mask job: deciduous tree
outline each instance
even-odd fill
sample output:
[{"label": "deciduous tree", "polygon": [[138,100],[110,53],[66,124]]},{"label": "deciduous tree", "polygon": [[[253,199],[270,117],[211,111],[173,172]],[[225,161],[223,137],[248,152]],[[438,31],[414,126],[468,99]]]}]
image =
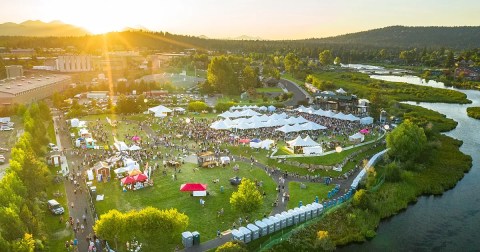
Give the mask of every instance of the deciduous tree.
[{"label": "deciduous tree", "polygon": [[256,210],[261,206],[263,202],[263,198],[261,194],[256,187],[255,183],[243,177],[241,184],[238,186],[238,190],[231,195],[230,199],[230,203],[233,208],[245,214],[250,213]]},{"label": "deciduous tree", "polygon": [[419,127],[408,120],[405,121],[388,134],[386,140],[389,151],[389,156],[396,158],[401,161],[413,160],[421,156],[427,144],[427,139],[425,134],[424,129]]}]

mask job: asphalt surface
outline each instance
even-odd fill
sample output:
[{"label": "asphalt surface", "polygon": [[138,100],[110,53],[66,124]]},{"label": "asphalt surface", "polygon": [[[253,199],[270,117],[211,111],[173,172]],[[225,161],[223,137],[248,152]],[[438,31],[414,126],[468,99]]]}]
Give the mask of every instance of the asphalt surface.
[{"label": "asphalt surface", "polygon": [[283,85],[283,87],[293,94],[293,98],[285,102],[285,106],[297,106],[298,102],[306,100],[311,100],[312,98],[309,94],[295,83],[286,79],[280,79],[279,85]]}]

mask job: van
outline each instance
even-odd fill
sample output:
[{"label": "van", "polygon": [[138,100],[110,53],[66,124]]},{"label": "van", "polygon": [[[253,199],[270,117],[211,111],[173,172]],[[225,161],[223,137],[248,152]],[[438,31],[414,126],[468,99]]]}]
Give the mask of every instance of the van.
[{"label": "van", "polygon": [[64,209],[56,200],[52,199],[53,200],[48,200],[47,205],[49,209],[52,213],[57,215],[62,214],[64,213]]}]

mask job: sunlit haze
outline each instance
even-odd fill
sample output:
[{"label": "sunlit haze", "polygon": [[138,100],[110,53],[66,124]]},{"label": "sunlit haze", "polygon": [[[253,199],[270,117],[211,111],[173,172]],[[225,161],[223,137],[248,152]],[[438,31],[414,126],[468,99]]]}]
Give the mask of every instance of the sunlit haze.
[{"label": "sunlit haze", "polygon": [[26,0],[10,1],[2,0],[2,8],[0,8],[0,22],[22,22],[26,20],[41,20],[47,22],[56,20],[83,27],[94,33],[100,33],[124,29],[125,27],[142,28],[159,31],[198,36],[203,35],[214,38],[236,37],[244,34],[269,39],[294,39],[331,36],[393,25],[422,26],[459,26],[480,24],[480,16],[477,12],[480,8],[480,1],[470,0],[424,0],[420,1],[412,0],[397,1],[389,0],[358,0],[354,1],[342,0],[331,1],[321,0],[286,1],[278,0],[264,0],[260,1],[248,0],[200,0],[158,1],[138,0],[134,1],[112,0],[87,0],[81,1],[59,0]]}]

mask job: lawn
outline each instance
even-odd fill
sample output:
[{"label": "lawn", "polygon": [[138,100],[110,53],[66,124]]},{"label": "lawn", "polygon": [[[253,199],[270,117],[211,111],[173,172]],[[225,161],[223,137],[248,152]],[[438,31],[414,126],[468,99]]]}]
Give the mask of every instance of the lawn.
[{"label": "lawn", "polygon": [[303,205],[306,205],[310,203],[314,202],[316,196],[318,196],[320,202],[327,198],[328,192],[336,186],[332,184],[328,186],[322,183],[318,183],[306,182],[302,183],[306,185],[306,189],[301,189],[300,182],[292,182],[294,181],[288,183],[290,194],[290,200],[287,206],[289,210],[293,208],[298,207],[300,201],[302,201]]},{"label": "lawn", "polygon": [[[59,183],[49,183],[49,185],[46,189],[47,200],[54,199],[58,201],[64,208],[65,212],[62,216],[63,216],[63,222],[60,222],[60,216],[52,214],[47,208],[46,203],[44,207],[45,211],[44,224],[45,222],[46,232],[50,235],[47,243],[48,251],[61,251],[65,250],[65,241],[68,240],[73,239],[73,232],[71,228],[66,228],[65,222],[68,218],[69,214],[69,210],[65,193],[65,189],[64,185],[63,180]],[[49,180],[52,182],[58,168],[49,167],[51,173],[49,176]],[[54,193],[58,191],[64,194],[60,197],[54,197]]]},{"label": "lawn", "polygon": [[266,87],[262,88],[257,88],[256,91],[258,93],[281,93],[284,91],[280,88],[276,87]]},{"label": "lawn", "polygon": [[[202,169],[198,171],[194,172],[193,168],[196,167],[196,164],[187,163],[183,165],[176,181],[172,180],[172,170],[168,170],[168,176],[163,176],[161,171],[157,171],[153,176],[155,186],[136,191],[123,192],[118,180],[114,180],[108,183],[97,183],[97,194],[105,194],[105,200],[95,203],[98,214],[104,213],[111,209],[117,209],[124,212],[133,209],[140,209],[147,206],[151,206],[162,209],[171,208],[175,208],[188,215],[190,219],[187,230],[192,231],[199,231],[203,242],[215,238],[217,229],[224,230],[230,229],[234,221],[239,218],[241,214],[232,209],[229,202],[230,195],[236,190],[235,186],[230,185],[228,179],[235,176],[243,177],[264,182],[263,187],[258,190],[266,192],[266,196],[263,206],[257,211],[251,215],[251,219],[260,219],[265,214],[269,214],[271,210],[271,205],[276,200],[275,183],[263,170],[256,168],[251,169],[249,165],[239,162],[240,168],[239,172],[234,172],[231,165],[224,168]],[[187,192],[180,192],[179,189],[181,184],[190,182],[201,183],[207,183],[210,195],[202,198],[207,202],[203,208],[199,204],[199,197],[193,197]],[[225,215],[218,217],[217,213],[223,207]],[[212,180],[219,178],[220,183],[213,183]],[[168,248],[172,248],[177,244],[170,244]],[[180,234],[178,234],[178,242],[181,243]],[[224,191],[219,190],[222,185],[224,187]]]}]

